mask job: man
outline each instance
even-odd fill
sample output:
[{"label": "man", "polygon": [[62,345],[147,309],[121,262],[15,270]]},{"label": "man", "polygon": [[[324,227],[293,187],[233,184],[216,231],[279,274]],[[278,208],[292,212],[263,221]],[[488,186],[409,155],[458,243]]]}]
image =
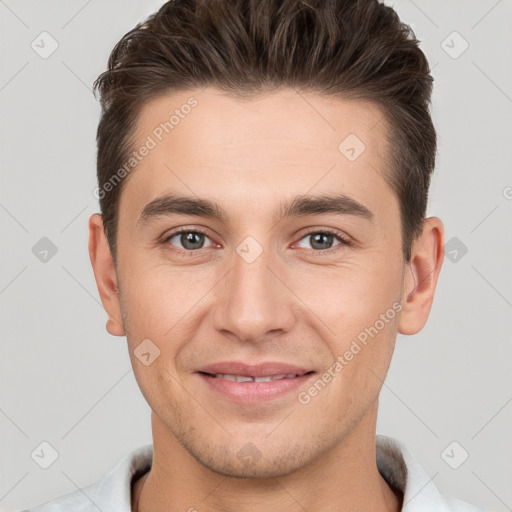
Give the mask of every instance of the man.
[{"label": "man", "polygon": [[43,510],[87,510],[152,512],[197,511],[476,511],[470,504],[442,496],[408,450],[396,440],[376,435],[378,397],[390,362],[397,333],[416,334],[427,322],[443,258],[444,228],[439,218],[425,218],[430,177],[435,165],[436,136],[429,112],[432,83],[428,63],[410,29],[401,23],[396,13],[376,0],[174,0],[123,37],[111,54],[108,70],[96,81],[103,109],[98,131],[98,191],[102,215],[91,216],[89,251],[110,334],[127,337],[134,374],[152,411],[153,444],[130,453],[100,482],[55,500]]}]

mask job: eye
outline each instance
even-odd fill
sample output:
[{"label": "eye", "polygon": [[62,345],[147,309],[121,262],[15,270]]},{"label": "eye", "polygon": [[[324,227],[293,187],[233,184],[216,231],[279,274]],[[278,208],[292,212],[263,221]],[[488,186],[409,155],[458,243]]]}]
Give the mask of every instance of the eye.
[{"label": "eye", "polygon": [[[348,241],[344,239],[341,235],[327,231],[317,231],[306,234],[298,243],[299,247],[303,248],[312,249],[319,251],[324,251],[332,248],[342,244],[348,244]],[[309,245],[309,247],[301,244],[305,239]]]},{"label": "eye", "polygon": [[[203,232],[196,230],[180,230],[169,235],[164,241],[164,243],[168,243],[172,245],[176,245],[179,249],[187,251],[193,251],[209,247],[213,245],[210,239]],[[209,245],[204,246],[205,241],[209,241]]]}]

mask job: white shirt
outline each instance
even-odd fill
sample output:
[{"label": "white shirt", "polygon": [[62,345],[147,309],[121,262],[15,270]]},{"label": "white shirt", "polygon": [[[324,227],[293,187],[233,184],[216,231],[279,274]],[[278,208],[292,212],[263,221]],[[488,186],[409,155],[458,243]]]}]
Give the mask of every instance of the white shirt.
[{"label": "white shirt", "polygon": [[[459,500],[443,496],[437,489],[429,476],[409,450],[401,443],[392,438],[377,434],[376,442],[377,464],[380,473],[390,486],[399,488],[404,496],[402,512],[484,512],[483,510]],[[139,477],[150,469],[152,463],[153,445],[149,444],[136,449],[120,460],[114,468],[100,481],[60,497],[50,502],[35,507],[23,512],[99,512],[131,512],[131,482],[134,475]]]}]

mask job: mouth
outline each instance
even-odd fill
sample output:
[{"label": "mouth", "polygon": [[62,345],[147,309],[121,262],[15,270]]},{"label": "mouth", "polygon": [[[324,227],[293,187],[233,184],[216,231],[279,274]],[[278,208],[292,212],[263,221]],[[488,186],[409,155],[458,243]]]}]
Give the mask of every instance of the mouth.
[{"label": "mouth", "polygon": [[218,398],[241,404],[253,404],[273,400],[295,391],[309,380],[317,372],[308,369],[286,364],[272,362],[252,365],[234,362],[213,364],[195,372],[213,393]]},{"label": "mouth", "polygon": [[269,382],[286,379],[292,379],[303,376],[314,372],[310,371],[305,373],[298,373],[284,374],[261,376],[244,375],[224,374],[215,374],[204,372],[198,372],[210,377],[220,379],[224,379],[228,381],[237,382]]}]

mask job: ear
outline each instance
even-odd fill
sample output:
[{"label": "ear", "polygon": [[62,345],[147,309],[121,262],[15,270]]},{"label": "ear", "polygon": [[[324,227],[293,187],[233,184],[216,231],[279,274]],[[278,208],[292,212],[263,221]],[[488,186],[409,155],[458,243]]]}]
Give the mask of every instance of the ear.
[{"label": "ear", "polygon": [[424,326],[428,318],[431,308],[437,283],[444,257],[444,228],[441,220],[435,217],[424,219],[422,235],[413,242],[410,261],[406,266],[404,281],[404,290],[402,300],[402,307],[398,327],[399,333],[409,335],[418,333]]},{"label": "ear", "polygon": [[103,221],[101,215],[97,214],[93,214],[89,220],[89,254],[95,277],[96,282],[102,303],[108,315],[106,326],[107,331],[112,335],[117,336],[125,336],[125,331],[121,311],[118,288],[117,276],[112,256],[104,230]]}]

